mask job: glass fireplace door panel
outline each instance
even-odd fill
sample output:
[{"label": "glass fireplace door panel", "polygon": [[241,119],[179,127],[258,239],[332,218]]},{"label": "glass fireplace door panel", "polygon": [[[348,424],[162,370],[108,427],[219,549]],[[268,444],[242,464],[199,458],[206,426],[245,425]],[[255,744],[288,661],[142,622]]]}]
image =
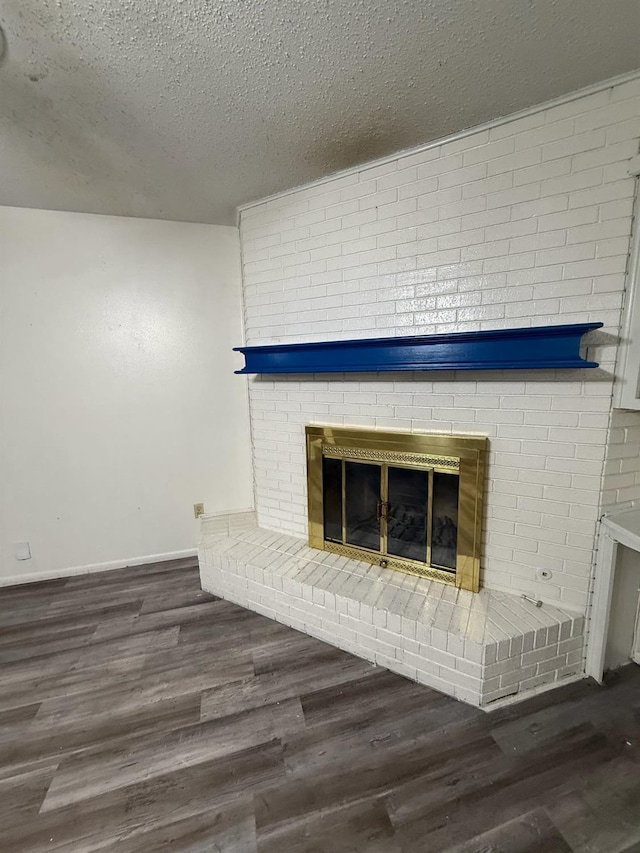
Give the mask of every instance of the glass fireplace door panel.
[{"label": "glass fireplace door panel", "polygon": [[389,466],[388,471],[387,545],[387,554],[422,562],[427,561],[427,518],[429,483],[429,471]]},{"label": "glass fireplace door panel", "polygon": [[446,568],[456,569],[459,490],[459,476],[442,472],[434,472],[433,491],[432,532],[432,553],[431,560],[432,564]]},{"label": "glass fireplace door panel", "polygon": [[345,492],[346,502],[345,513],[346,543],[352,545],[379,552],[381,544],[380,534],[381,466],[370,464],[347,461],[345,463]]},{"label": "glass fireplace door panel", "polygon": [[323,456],[322,465],[323,497],[323,509],[324,539],[333,542],[342,543],[343,486],[342,479],[342,460]]}]

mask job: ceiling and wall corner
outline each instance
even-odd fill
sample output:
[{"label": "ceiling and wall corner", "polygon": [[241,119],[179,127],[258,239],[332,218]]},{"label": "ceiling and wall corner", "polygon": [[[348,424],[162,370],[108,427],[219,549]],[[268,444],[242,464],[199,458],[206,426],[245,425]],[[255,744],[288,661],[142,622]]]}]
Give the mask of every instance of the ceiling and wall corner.
[{"label": "ceiling and wall corner", "polygon": [[393,152],[426,142],[640,67],[640,4],[633,0],[604,3],[559,3],[552,0],[501,0],[472,4],[463,0],[405,0],[394,5],[382,0],[312,0],[303,4],[295,0],[235,0],[214,4],[201,0],[159,4],[154,0],[116,0],[94,5],[75,0],[4,0],[0,13],[8,47],[0,69],[0,204],[225,224],[232,222],[236,206]]}]

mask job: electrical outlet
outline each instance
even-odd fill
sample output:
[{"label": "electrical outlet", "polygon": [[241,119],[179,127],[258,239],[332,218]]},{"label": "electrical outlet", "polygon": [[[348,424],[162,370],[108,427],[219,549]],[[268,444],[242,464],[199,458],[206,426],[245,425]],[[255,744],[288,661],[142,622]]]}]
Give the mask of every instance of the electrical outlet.
[{"label": "electrical outlet", "polygon": [[194,511],[194,515],[196,519],[204,515],[205,511],[204,507],[204,503],[195,503],[193,506]]}]

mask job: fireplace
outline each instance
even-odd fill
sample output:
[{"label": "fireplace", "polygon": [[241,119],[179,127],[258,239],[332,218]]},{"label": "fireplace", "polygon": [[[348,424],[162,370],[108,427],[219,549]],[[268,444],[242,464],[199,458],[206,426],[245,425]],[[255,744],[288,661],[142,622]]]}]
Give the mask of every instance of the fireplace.
[{"label": "fireplace", "polygon": [[309,530],[309,543],[313,547],[474,591],[479,589],[481,531],[487,438],[474,436],[386,432],[332,427],[306,426]]}]

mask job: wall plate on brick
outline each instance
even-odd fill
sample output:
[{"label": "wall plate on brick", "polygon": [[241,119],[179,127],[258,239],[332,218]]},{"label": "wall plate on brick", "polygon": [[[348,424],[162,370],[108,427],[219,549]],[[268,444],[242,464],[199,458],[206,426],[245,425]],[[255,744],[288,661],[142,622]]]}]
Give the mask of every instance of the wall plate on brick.
[{"label": "wall plate on brick", "polygon": [[16,560],[21,561],[27,560],[31,559],[31,553],[30,546],[29,542],[19,542],[14,544],[14,555]]}]

